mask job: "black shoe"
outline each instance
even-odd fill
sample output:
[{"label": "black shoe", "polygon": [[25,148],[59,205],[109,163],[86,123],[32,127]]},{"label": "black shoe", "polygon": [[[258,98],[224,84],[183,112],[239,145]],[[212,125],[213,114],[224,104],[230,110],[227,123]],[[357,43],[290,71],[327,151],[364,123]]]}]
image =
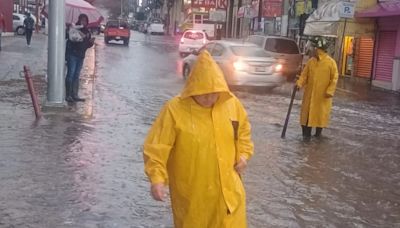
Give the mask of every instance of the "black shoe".
[{"label": "black shoe", "polygon": [[85,102],[86,100],[87,99],[76,97],[72,98],[74,101],[79,102]]},{"label": "black shoe", "polygon": [[70,96],[69,96],[64,99],[68,102],[75,102],[75,100]]},{"label": "black shoe", "polygon": [[319,137],[321,136],[322,132],[322,128],[316,128],[316,132],[314,136],[318,138]]}]

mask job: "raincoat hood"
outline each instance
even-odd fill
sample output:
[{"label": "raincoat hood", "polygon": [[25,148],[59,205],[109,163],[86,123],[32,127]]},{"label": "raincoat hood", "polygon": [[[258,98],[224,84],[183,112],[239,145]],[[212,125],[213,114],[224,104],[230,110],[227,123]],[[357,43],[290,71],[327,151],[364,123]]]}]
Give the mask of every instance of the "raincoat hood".
[{"label": "raincoat hood", "polygon": [[219,92],[231,95],[228,87],[226,82],[224,78],[224,74],[216,63],[212,58],[208,51],[202,51],[197,60],[189,76],[185,86],[181,94],[181,98],[183,99],[197,95],[202,95],[206,94]]}]

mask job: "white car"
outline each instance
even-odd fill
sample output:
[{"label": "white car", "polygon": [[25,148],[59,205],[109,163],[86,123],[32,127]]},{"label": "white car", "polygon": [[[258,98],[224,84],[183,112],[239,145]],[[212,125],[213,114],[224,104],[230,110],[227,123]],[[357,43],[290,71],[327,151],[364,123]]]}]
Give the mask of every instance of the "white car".
[{"label": "white car", "polygon": [[207,34],[206,33],[202,31],[192,30],[187,30],[183,35],[180,41],[179,48],[179,53],[181,57],[184,57],[194,51],[197,51],[208,42]]},{"label": "white car", "polygon": [[147,29],[147,32],[153,35],[154,34],[160,34],[164,35],[165,33],[165,27],[162,21],[163,20],[158,19],[155,19],[151,20],[150,24]]},{"label": "white car", "polygon": [[238,43],[226,41],[211,41],[200,49],[197,53],[195,52],[183,59],[183,77],[186,79],[189,75],[197,58],[198,53],[204,50],[208,51],[224,73],[225,78],[229,86],[256,86],[272,88],[283,85],[286,81],[286,79],[282,72],[284,67],[279,62],[279,60],[271,56],[261,48],[256,45],[247,43]]},{"label": "white car", "polygon": [[[23,35],[25,34],[24,21],[26,17],[27,16],[23,14],[13,13],[13,31],[14,31],[19,35]],[[33,15],[30,16],[34,19],[36,25],[36,17]]]}]

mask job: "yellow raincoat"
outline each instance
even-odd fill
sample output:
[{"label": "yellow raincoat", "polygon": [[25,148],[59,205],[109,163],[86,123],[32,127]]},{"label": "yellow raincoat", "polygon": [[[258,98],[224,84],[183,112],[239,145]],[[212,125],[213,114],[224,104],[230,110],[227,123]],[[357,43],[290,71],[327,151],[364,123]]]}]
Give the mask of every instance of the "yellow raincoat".
[{"label": "yellow raincoat", "polygon": [[301,125],[311,127],[317,127],[324,128],[328,126],[332,104],[332,97],[335,91],[338,78],[338,72],[336,62],[326,53],[319,49],[317,51],[319,58],[319,60],[312,58],[308,61],[300,77],[296,84],[300,88],[305,87],[301,110],[300,121]]},{"label": "yellow raincoat", "polygon": [[[251,140],[250,125],[245,110],[240,102],[229,90],[220,69],[212,59],[209,53],[205,51],[200,55],[186,84],[181,94],[171,100],[165,105],[151,129],[145,141],[144,149],[145,171],[152,183],[164,183],[169,184],[175,227],[180,228],[242,228],[246,227],[245,191],[240,177],[233,168],[239,156],[243,156],[249,159],[253,153],[253,144]],[[219,99],[212,108],[206,108],[199,105],[193,100],[192,96],[206,94],[220,92]],[[238,123],[236,134],[232,123]]]}]

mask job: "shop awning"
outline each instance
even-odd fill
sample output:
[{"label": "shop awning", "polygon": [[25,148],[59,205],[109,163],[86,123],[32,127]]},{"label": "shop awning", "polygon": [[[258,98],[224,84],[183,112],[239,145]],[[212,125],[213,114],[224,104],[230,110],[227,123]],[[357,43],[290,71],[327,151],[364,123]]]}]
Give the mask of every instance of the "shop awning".
[{"label": "shop awning", "polygon": [[339,13],[341,5],[341,0],[333,0],[323,4],[319,6],[317,10],[312,13],[306,21],[304,32],[305,35],[316,36],[330,36],[337,37],[338,26],[341,18]]},{"label": "shop awning", "polygon": [[382,17],[395,16],[399,16],[400,14],[400,1],[392,1],[390,2],[382,2],[371,8],[360,12],[356,12],[356,17],[360,18],[364,17]]}]

